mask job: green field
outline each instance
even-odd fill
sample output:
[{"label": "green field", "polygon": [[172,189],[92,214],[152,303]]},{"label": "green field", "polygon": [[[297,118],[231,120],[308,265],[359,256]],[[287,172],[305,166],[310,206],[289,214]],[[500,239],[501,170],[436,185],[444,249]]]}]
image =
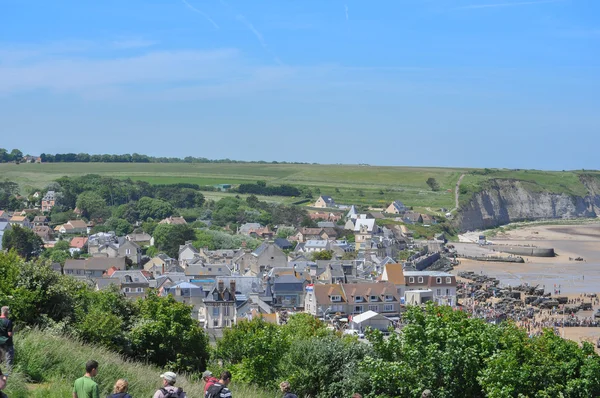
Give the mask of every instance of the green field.
[{"label": "green field", "polygon": [[[87,174],[94,174],[145,181],[155,184],[186,182],[202,185],[233,184],[263,180],[271,184],[288,184],[311,187],[315,198],[320,194],[332,196],[338,203],[369,205],[382,208],[394,200],[400,200],[410,206],[417,206],[434,212],[441,207],[454,208],[454,188],[461,174],[466,174],[462,184],[468,191],[460,197],[464,199],[480,189],[490,178],[505,178],[527,181],[533,189],[576,195],[586,195],[586,189],[579,180],[579,171],[554,172],[529,170],[509,170],[499,169],[487,170],[485,175],[472,173],[484,171],[480,169],[338,165],[222,163],[203,163],[199,164],[181,163],[49,163],[45,164],[0,164],[0,178],[18,182],[24,188],[42,188],[51,181],[63,176],[79,176]],[[439,192],[432,192],[425,183],[429,177],[436,178],[441,188]],[[299,198],[268,197],[267,200],[291,203]],[[221,192],[210,193],[206,196],[218,199],[229,195]]]}]

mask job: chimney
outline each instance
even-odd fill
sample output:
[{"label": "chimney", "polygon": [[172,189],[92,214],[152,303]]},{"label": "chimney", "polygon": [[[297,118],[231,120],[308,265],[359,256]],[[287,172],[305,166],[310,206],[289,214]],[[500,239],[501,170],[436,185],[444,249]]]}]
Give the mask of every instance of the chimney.
[{"label": "chimney", "polygon": [[223,280],[219,280],[218,283],[218,291],[222,293],[224,290],[224,282]]},{"label": "chimney", "polygon": [[230,291],[232,295],[235,295],[236,291],[236,283],[235,279],[231,279],[230,282]]}]

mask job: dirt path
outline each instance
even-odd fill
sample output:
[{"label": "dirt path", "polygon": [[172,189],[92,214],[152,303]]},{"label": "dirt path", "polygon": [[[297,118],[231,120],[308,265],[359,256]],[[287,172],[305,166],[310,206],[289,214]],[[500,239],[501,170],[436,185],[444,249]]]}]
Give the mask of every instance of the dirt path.
[{"label": "dirt path", "polygon": [[450,211],[453,212],[457,210],[459,206],[459,202],[460,186],[461,183],[466,174],[462,174],[459,178],[456,184],[455,191],[455,208]]}]

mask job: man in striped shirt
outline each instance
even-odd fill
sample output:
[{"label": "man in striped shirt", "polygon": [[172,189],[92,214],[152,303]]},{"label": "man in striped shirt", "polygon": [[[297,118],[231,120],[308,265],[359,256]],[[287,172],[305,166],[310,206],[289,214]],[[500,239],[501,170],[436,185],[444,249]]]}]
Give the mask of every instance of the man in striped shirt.
[{"label": "man in striped shirt", "polygon": [[232,375],[229,371],[223,371],[220,376],[220,380],[212,385],[207,391],[204,398],[231,398],[232,396],[231,391],[226,387],[230,384]]}]

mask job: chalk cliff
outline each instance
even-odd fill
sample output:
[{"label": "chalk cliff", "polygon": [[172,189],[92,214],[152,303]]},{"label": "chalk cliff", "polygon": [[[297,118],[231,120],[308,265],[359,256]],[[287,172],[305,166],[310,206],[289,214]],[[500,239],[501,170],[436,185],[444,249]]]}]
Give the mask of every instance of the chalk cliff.
[{"label": "chalk cliff", "polygon": [[590,177],[582,175],[580,179],[588,194],[581,196],[564,193],[548,192],[534,183],[517,180],[499,179],[494,179],[487,181],[484,188],[480,191],[472,195],[471,199],[460,207],[456,220],[458,228],[463,231],[495,227],[517,221],[549,219],[566,219],[580,217],[597,217],[600,213],[600,180],[596,177]]}]

